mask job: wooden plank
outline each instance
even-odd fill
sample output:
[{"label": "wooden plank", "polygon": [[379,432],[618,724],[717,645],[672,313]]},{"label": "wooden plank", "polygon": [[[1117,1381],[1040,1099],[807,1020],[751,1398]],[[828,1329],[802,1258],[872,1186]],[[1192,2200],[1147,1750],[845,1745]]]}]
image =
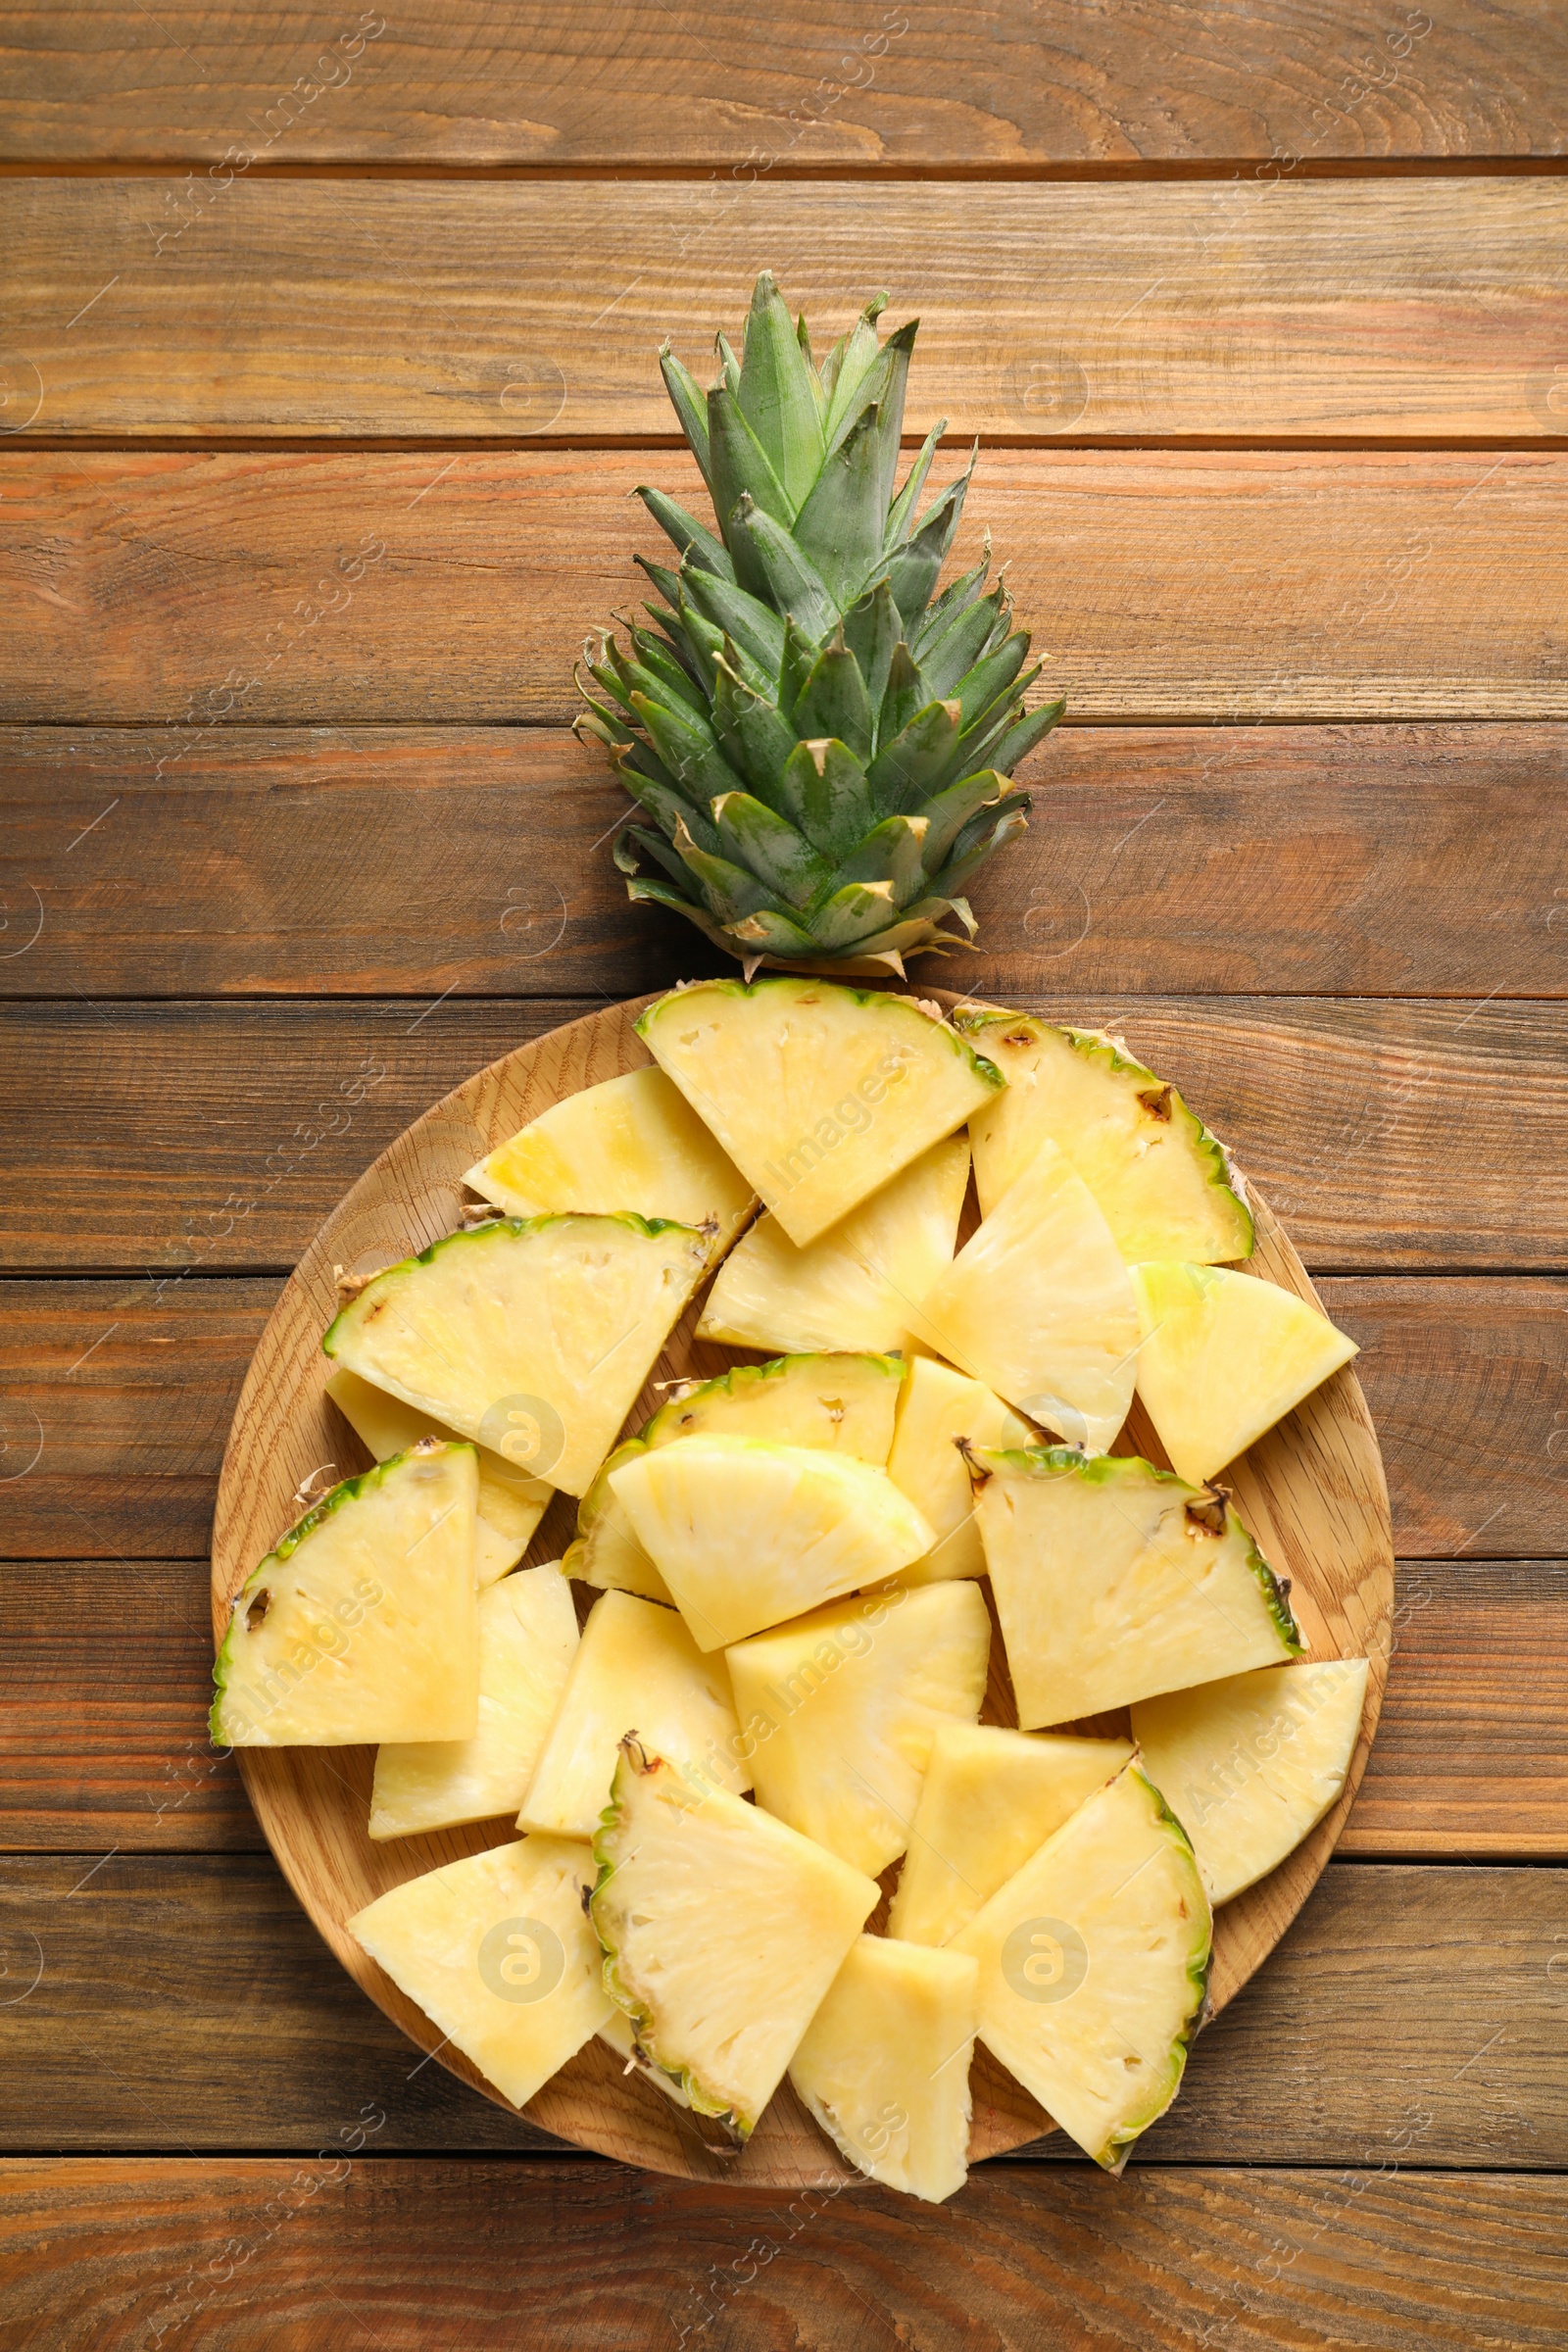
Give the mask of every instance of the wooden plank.
[{"label": "wooden plank", "polygon": [[0,2165],[0,2260],[16,2278],[15,2321],[57,2352],[97,2352],[112,2326],[128,2344],[178,2332],[182,2345],[373,2343],[390,2352],[506,2342],[519,2307],[527,2311],[530,2352],[565,2352],[584,2343],[624,2352],[696,2334],[720,2352],[790,2346],[844,2352],[876,2340],[866,2311],[920,2347],[1071,2344],[1076,2352],[1325,2342],[1361,2352],[1405,2352],[1409,2345],[1516,2352],[1555,2341],[1567,2278],[1568,2182],[1544,2176],[1356,2174],[1135,2166],[1111,2189],[1071,2165],[993,2162],[938,2212],[872,2186],[798,2196],[679,2184],[578,2159],[467,2162],[349,2155],[346,2148],[304,2167],[294,2158],[19,2158]]},{"label": "wooden plank", "polygon": [[[261,1851],[264,1842],[229,1756],[213,1750],[206,1733],[213,1664],[205,1564],[190,1561],[46,1560],[0,1567],[0,1650],[7,1659],[8,1702],[0,1727],[0,1840],[8,1851],[76,1851],[112,1843],[121,1851]],[[1367,1774],[1338,1851],[1362,1858],[1568,1859],[1568,1563],[1401,1562],[1397,1581],[1391,1682]]]},{"label": "wooden plank", "polygon": [[[0,572],[24,622],[0,640],[0,710],[12,723],[160,723],[166,775],[221,724],[568,722],[576,706],[569,677],[586,630],[638,594],[631,551],[668,552],[629,491],[648,476],[701,505],[695,469],[682,455],[480,449],[455,454],[6,453],[0,461]],[[1561,579],[1568,564],[1568,458],[1543,453],[993,452],[982,459],[955,561],[974,556],[989,526],[1016,602],[1076,719],[1561,718],[1568,710]]]},{"label": "wooden plank", "polygon": [[[0,2015],[8,2092],[0,2147],[68,2151],[171,2147],[315,2149],[371,2099],[387,2112],[379,2148],[515,2149],[532,2135],[435,2065],[416,2068],[409,2044],[337,1968],[265,1856],[12,1856],[0,1891],[0,1929],[17,1960],[33,1951],[37,1984]],[[1417,2105],[1430,2119],[1408,2151],[1415,2166],[1497,2165],[1528,2170],[1568,2164],[1568,2057],[1561,2034],[1561,1989],[1546,1973],[1562,1924],[1568,1874],[1552,1869],[1409,1867],[1333,1864],[1267,1966],[1196,2044],[1182,2099],[1143,2143],[1151,2160],[1358,2164]]]},{"label": "wooden plank", "polygon": [[[216,730],[159,780],[146,731],[40,727],[0,731],[0,786],[7,813],[0,994],[15,996],[418,995],[638,994],[710,966],[708,946],[690,926],[630,910],[606,841],[626,802],[602,760],[563,732],[508,729]],[[1561,845],[1568,727],[1517,725],[1061,730],[1022,772],[1037,794],[1034,827],[973,889],[982,954],[962,963],[962,984],[989,995],[1053,984],[1142,993],[1485,996],[1497,986],[1499,939],[1507,941],[1507,996],[1568,994],[1568,864]]]},{"label": "wooden plank", "polygon": [[344,11],[341,29],[298,5],[257,12],[170,0],[152,19],[122,0],[81,11],[8,7],[0,154],[24,158],[221,158],[237,144],[260,157],[486,165],[740,166],[758,170],[1064,165],[1133,170],[1212,159],[1439,158],[1560,154],[1568,90],[1568,44],[1559,13],[1533,0],[1453,0],[1439,14],[1355,0],[1262,0],[1243,11],[1197,14],[1173,0],[1141,6],[1135,41],[1114,15],[1053,0],[1029,8],[888,7],[878,0],[809,0],[784,18],[744,5],[670,5],[633,17],[602,0],[562,11],[514,11],[460,0],[382,13]]},{"label": "wooden plank", "polygon": [[846,328],[870,290],[892,276],[898,315],[921,318],[911,423],[946,415],[961,436],[1141,438],[1171,435],[1384,438],[1561,437],[1568,422],[1551,405],[1568,311],[1557,261],[1568,226],[1568,187],[1555,177],[1072,187],[1014,181],[976,190],[945,183],[675,182],[235,179],[227,172],[187,190],[166,179],[65,176],[13,182],[0,276],[13,366],[37,371],[37,412],[7,420],[37,435],[667,436],[676,430],[652,356],[666,335],[692,366],[708,367],[715,325],[742,323],[759,254],[776,257],[786,293],[829,339]]},{"label": "wooden plank", "polygon": [[[6,1417],[0,1557],[126,1560],[204,1557],[210,1541],[212,1500],[233,1405],[279,1280],[180,1280],[176,1271],[148,1281],[0,1282],[0,1391]],[[1545,1277],[1319,1279],[1326,1309],[1364,1348],[1356,1366],[1375,1420],[1390,1484],[1396,1548],[1404,1559],[1555,1559],[1564,1556],[1564,1481],[1568,1450],[1568,1285]]]},{"label": "wooden plank", "polygon": [[[115,1267],[241,1272],[292,1265],[326,1212],[384,1144],[466,1075],[586,1007],[553,999],[429,1002],[13,1004],[0,1008],[7,1107],[0,1125],[0,1261],[14,1268],[79,1272]],[[1557,1144],[1568,1088],[1568,1011],[1558,1003],[1019,995],[1022,1007],[1125,1033],[1134,1049],[1184,1091],[1289,1222],[1296,1247],[1318,1268],[1561,1268],[1568,1259],[1568,1169]],[[1498,982],[1505,985],[1507,941],[1497,941]]]}]

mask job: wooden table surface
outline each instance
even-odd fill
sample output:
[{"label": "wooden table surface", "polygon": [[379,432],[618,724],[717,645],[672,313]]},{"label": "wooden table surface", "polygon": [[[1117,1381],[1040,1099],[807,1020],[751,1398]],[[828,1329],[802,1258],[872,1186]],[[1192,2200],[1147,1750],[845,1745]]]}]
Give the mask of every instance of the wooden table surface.
[{"label": "wooden table surface", "polygon": [[[0,647],[3,1334],[0,1338],[0,2124],[3,2347],[800,2348],[1568,2345],[1568,15],[1557,0],[990,0],[620,6],[390,0],[387,8],[0,5]],[[263,1847],[232,1765],[209,1746],[207,1550],[217,1471],[243,1369],[285,1273],[333,1200],[402,1126],[472,1068],[581,1010],[714,965],[673,922],[627,907],[603,846],[621,796],[565,731],[582,635],[634,593],[635,481],[686,477],[653,362],[665,332],[694,366],[762,266],[835,329],[879,283],[923,319],[909,417],[984,443],[965,529],[990,529],[1071,719],[1032,763],[1034,829],[983,878],[977,992],[1117,1022],[1238,1147],[1351,1334],[1386,1454],[1400,1562],[1392,1686],[1368,1779],[1335,1861],[1274,1959],[1196,2049],[1183,2096],[1116,2184],[1050,2143],[983,2170],[940,2212],[868,2187],[796,2202],[673,2184],[545,2143],[416,2054],[325,1956]]]}]

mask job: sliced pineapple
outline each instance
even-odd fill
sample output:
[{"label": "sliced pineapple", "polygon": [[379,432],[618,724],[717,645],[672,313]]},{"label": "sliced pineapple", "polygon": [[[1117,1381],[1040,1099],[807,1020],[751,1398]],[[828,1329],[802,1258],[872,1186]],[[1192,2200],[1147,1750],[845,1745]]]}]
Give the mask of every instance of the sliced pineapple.
[{"label": "sliced pineapple", "polygon": [[998,1727],[955,1724],[937,1730],[889,1919],[889,1935],[924,1945],[944,1946],[1085,1800],[1122,1768],[1134,1755],[1131,1741],[1022,1733]]},{"label": "sliced pineapple", "polygon": [[1358,1351],[1356,1344],[1335,1328],[1314,1306],[1272,1283],[1225,1268],[1161,1261],[1132,1267],[1144,1334],[1137,1361],[1137,1387],[1172,1465],[1186,1478],[1206,1480],[1233,1460]]},{"label": "sliced pineapple", "polygon": [[715,1433],[681,1439],[626,1461],[612,1476],[612,1486],[644,1548],[656,1562],[702,1650],[724,1646],[856,1588],[884,1581],[931,1549],[932,1530],[884,1473],[847,1456]]},{"label": "sliced pineapple", "polygon": [[775,1216],[763,1217],[733,1250],[708,1297],[697,1337],[743,1347],[805,1352],[823,1349],[898,1350],[907,1346],[919,1303],[952,1261],[969,1170],[968,1141],[959,1134],[933,1147],[805,1250],[792,1243]]},{"label": "sliced pineapple", "polygon": [[[475,1561],[477,1580],[482,1589],[507,1573],[522,1557],[554,1491],[547,1483],[516,1469],[501,1455],[481,1446],[476,1450],[478,1477]],[[384,1461],[428,1435],[460,1443],[457,1433],[346,1368],[329,1375],[325,1391],[377,1461]]]},{"label": "sliced pineapple", "polygon": [[680,2082],[697,2112],[716,2117],[739,2144],[750,2135],[851,1946],[879,1898],[877,1884],[755,1805],[684,1775],[630,1738],[622,1742],[612,1798],[592,1847],[602,1869],[589,1911],[606,1953],[605,1987],[632,2022],[637,2040],[650,2059]]},{"label": "sliced pineapple", "polygon": [[389,1890],[348,1921],[349,1930],[382,1969],[514,2107],[523,2107],[605,2023],[611,2006],[602,1984],[602,1955],[583,1912],[583,1893],[595,1877],[587,1846],[532,1837],[462,1859]]},{"label": "sliced pineapple", "polygon": [[554,1105],[466,1172],[465,1183],[503,1210],[519,1218],[562,1213],[612,1214],[628,1211],[700,1229],[713,1228],[712,1255],[721,1257],[754,1208],[756,1195],[664,1072],[650,1065],[590,1087]]},{"label": "sliced pineapple", "polygon": [[674,1609],[618,1591],[605,1592],[590,1612],[564,1694],[521,1803],[517,1827],[570,1837],[591,1838],[607,1805],[620,1740],[630,1731],[697,1777],[738,1791],[750,1787],[726,1665],[721,1657],[703,1656]]},{"label": "sliced pineapple", "polygon": [[790,2081],[815,2120],[849,2162],[872,2179],[928,2202],[941,2203],[965,2183],[971,2108],[969,2076],[978,2013],[978,1963],[971,1957],[873,1936],[860,1936],[850,1951],[790,2063]]},{"label": "sliced pineapple", "polygon": [[943,1582],[911,1592],[898,1588],[839,1601],[726,1651],[738,1714],[746,1729],[758,1799],[771,1812],[873,1877],[885,1869],[906,1846],[934,1736],[943,1725],[977,1718],[986,1684],[992,1624],[983,1597],[971,1582]]},{"label": "sliced pineapple", "polygon": [[1070,1448],[977,1453],[978,1517],[1020,1719],[1025,1728],[1066,1722],[1252,1667],[1280,1663],[1305,1648],[1285,1592],[1220,1491],[1198,1488],[1136,1457],[1084,1457]]},{"label": "sliced pineapple", "polygon": [[214,1670],[213,1740],[222,1746],[328,1745],[401,1740],[467,1740],[476,1729],[478,1693],[474,1529],[477,1480],[473,1448],[466,1444],[422,1440],[405,1453],[332,1489],[265,1557],[239,1592]]},{"label": "sliced pineapple", "polygon": [[579,1637],[570,1589],[557,1562],[507,1577],[480,1593],[477,1605],[478,1650],[478,1728],[468,1740],[382,1744],[376,1757],[369,1823],[372,1840],[401,1837],[515,1812],[522,1799],[570,1671]]},{"label": "sliced pineapple", "polygon": [[954,1132],[1001,1089],[1002,1076],[948,1026],[909,1000],[787,975],[749,983],[723,979],[694,983],[659,1000],[642,1014],[637,1032],[796,1244],[803,1249],[942,1138]]},{"label": "sliced pineapple", "polygon": [[965,1009],[955,1015],[956,1024],[1007,1078],[1007,1091],[974,1116],[970,1130],[982,1215],[988,1215],[1045,1140],[1061,1149],[1091,1190],[1126,1260],[1176,1258],[1204,1263],[1246,1257],[1253,1249],[1253,1227],[1242,1184],[1219,1144],[1173,1087],[1129,1055],[1122,1040],[1008,1012]]},{"label": "sliced pineapple", "polygon": [[1121,1428],[1132,1401],[1140,1330],[1132,1285],[1107,1224],[1083,1182],[1057,1148],[1046,1142],[922,1302],[917,1330],[923,1343],[1025,1414],[1091,1452],[1104,1451]]},{"label": "sliced pineapple", "polygon": [[578,1496],[585,1492],[707,1263],[708,1242],[692,1228],[629,1216],[572,1216],[503,1220],[454,1234],[373,1278],[340,1312],[323,1339],[324,1352],[409,1403],[503,1454],[515,1465]]},{"label": "sliced pineapple", "polygon": [[1211,1916],[1191,1847],[1179,1825],[1144,1774],[1131,1764],[1074,1813],[987,1903],[946,1949],[969,1953],[980,1963],[978,2036],[1087,2154],[1112,2173],[1120,2170],[1134,2140],[1167,2108],[1180,2083],[1190,2040],[1202,2019],[1210,1955]]},{"label": "sliced pineapple", "polygon": [[927,1557],[900,1574],[904,1585],[985,1574],[985,1560],[975,1518],[972,1485],[959,1444],[1003,1449],[1027,1446],[1037,1434],[984,1386],[932,1357],[918,1357],[909,1365],[887,1472],[926,1518],[939,1540]]},{"label": "sliced pineapple", "polygon": [[1340,1797],[1359,1732],[1368,1673],[1367,1660],[1356,1658],[1305,1662],[1234,1676],[1194,1690],[1143,1701],[1131,1713],[1146,1769],[1179,1819],[1193,1845],[1211,1904],[1217,1908],[1272,1870],[1293,1850]]},{"label": "sliced pineapple", "polygon": [[566,1553],[565,1572],[599,1588],[615,1587],[667,1602],[670,1596],[662,1577],[640,1544],[611,1484],[612,1473],[642,1450],[673,1442],[676,1438],[712,1431],[846,1453],[879,1467],[887,1461],[905,1365],[883,1354],[834,1353],[787,1357],[763,1365],[738,1366],[713,1379],[678,1389],[634,1438],[611,1455],[579,1507],[577,1540]]}]

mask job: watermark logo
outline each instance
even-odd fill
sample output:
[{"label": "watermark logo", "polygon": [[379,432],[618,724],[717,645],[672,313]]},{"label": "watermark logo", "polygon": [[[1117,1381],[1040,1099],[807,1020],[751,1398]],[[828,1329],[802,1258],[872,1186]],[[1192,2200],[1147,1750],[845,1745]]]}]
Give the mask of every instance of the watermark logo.
[{"label": "watermark logo", "polygon": [[1007,406],[1037,432],[1069,432],[1083,417],[1090,399],[1090,382],[1082,366],[1069,355],[1059,351],[1020,358],[1011,366],[1006,378]]},{"label": "watermark logo", "polygon": [[1084,1984],[1090,1961],[1084,1939],[1070,1924],[1045,1915],[1021,1922],[1006,1938],[1001,1957],[1001,1971],[1005,1982],[1020,1998],[1035,2004],[1056,2003],[1070,1998]]},{"label": "watermark logo", "polygon": [[561,1982],[564,1969],[564,1950],[560,1938],[547,1923],[528,1917],[515,1917],[499,1922],[486,1933],[479,1946],[477,1965],[481,1980],[496,1996],[511,2003],[527,2004],[547,1998]]},{"label": "watermark logo", "polygon": [[514,1393],[495,1401],[482,1416],[477,1441],[518,1472],[537,1479],[548,1479],[561,1458],[564,1446],[564,1430],[560,1415],[547,1400],[525,1393]]}]

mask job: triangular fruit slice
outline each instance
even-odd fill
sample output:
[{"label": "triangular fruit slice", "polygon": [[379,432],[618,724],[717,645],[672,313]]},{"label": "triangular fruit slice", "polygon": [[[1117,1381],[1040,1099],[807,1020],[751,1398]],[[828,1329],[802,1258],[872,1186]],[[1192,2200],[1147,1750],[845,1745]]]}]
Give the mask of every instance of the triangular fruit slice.
[{"label": "triangular fruit slice", "polygon": [[1132,1267],[1144,1334],[1137,1360],[1137,1388],[1172,1465],[1186,1478],[1206,1480],[1233,1460],[1358,1351],[1357,1345],[1336,1329],[1316,1307],[1271,1282],[1220,1267],[1158,1261]]},{"label": "triangular fruit slice", "polygon": [[478,1713],[476,1730],[470,1740],[382,1744],[376,1757],[369,1823],[371,1839],[384,1839],[514,1813],[522,1799],[571,1667],[579,1637],[570,1588],[558,1563],[508,1576],[478,1595]]},{"label": "triangular fruit slice", "polygon": [[1304,1662],[1227,1678],[1195,1690],[1144,1701],[1131,1714],[1146,1768],[1191,1838],[1211,1903],[1217,1908],[1275,1868],[1339,1799],[1359,1733],[1368,1672],[1365,1658]]},{"label": "triangular fruit slice", "polygon": [[922,1302],[916,1329],[922,1342],[971,1377],[981,1381],[1020,1411],[1092,1453],[1106,1449],[1121,1428],[1132,1400],[1140,1329],[1132,1285],[1108,1227],[1087,1188],[1061,1152],[1047,1141]]},{"label": "triangular fruit slice", "polygon": [[530,1838],[469,1856],[395,1887],[348,1920],[349,1930],[390,1978],[514,2106],[523,2107],[600,2028],[611,2008],[602,1985],[602,1954],[582,1909],[583,1892],[595,1876],[586,1847],[554,1838]]},{"label": "triangular fruit slice", "polygon": [[637,1032],[798,1247],[805,1247],[989,1101],[1004,1084],[999,1073],[949,1027],[907,999],[790,975],[748,983],[731,980],[699,981],[658,1001],[641,1015]]},{"label": "triangular fruit slice", "polygon": [[522,1218],[563,1213],[612,1214],[626,1211],[701,1229],[712,1225],[714,1257],[724,1253],[756,1204],[753,1191],[664,1072],[652,1065],[592,1086],[560,1102],[467,1171],[464,1182],[507,1213]]},{"label": "triangular fruit slice", "polygon": [[985,1574],[985,1562],[975,1517],[971,1481],[959,1445],[1004,1448],[1028,1446],[1037,1434],[984,1386],[932,1357],[917,1357],[909,1366],[887,1472],[932,1526],[938,1541],[928,1557],[901,1574],[906,1585]]},{"label": "triangular fruit slice", "polygon": [[622,1743],[612,1799],[592,1847],[602,1870],[589,1912],[606,1953],[605,1987],[630,2019],[647,2057],[681,2082],[696,2112],[716,2117],[738,2144],[748,2138],[855,1939],[880,1897],[877,1884],[752,1803],[682,1776],[670,1763],[629,1739]]},{"label": "triangular fruit slice", "polygon": [[1211,1915],[1188,1839],[1149,1780],[1131,1765],[1082,1806],[988,1902],[949,1947],[979,1960],[979,2037],[1086,2153],[1108,2171],[1119,2172],[1134,2140],[1167,2109],[1180,2083],[1190,2040],[1202,2018],[1210,1954]]},{"label": "triangular fruit slice", "polygon": [[[524,1553],[554,1491],[547,1483],[514,1468],[501,1454],[477,1446],[478,1490],[475,1559],[477,1582],[484,1588],[515,1566]],[[325,1391],[377,1462],[384,1461],[427,1435],[460,1443],[457,1433],[345,1368],[329,1375]]]},{"label": "triangular fruit slice", "polygon": [[388,1740],[468,1739],[476,1731],[478,1691],[474,1540],[476,1478],[474,1451],[467,1444],[423,1440],[407,1452],[332,1489],[266,1556],[240,1591],[214,1669],[213,1740],[223,1746],[330,1745]]},{"label": "triangular fruit slice", "polygon": [[703,1656],[675,1609],[620,1592],[606,1592],[589,1614],[567,1685],[522,1802],[517,1827],[585,1838],[592,1837],[608,1801],[621,1738],[631,1732],[704,1781],[739,1791],[751,1787],[751,1774],[740,1759],[741,1743],[728,1674],[722,1657]]},{"label": "triangular fruit slice", "polygon": [[717,1434],[685,1438],[640,1454],[612,1473],[612,1486],[643,1546],[658,1566],[701,1649],[721,1647],[857,1588],[883,1582],[931,1549],[932,1534],[926,1522],[884,1473],[846,1456]]},{"label": "triangular fruit slice", "polygon": [[633,1216],[574,1216],[499,1220],[448,1236],[424,1251],[376,1275],[341,1310],[322,1341],[326,1354],[533,1474],[573,1494],[584,1494],[707,1263],[708,1243],[691,1228]]},{"label": "triangular fruit slice", "polygon": [[803,1352],[824,1349],[895,1350],[906,1347],[919,1303],[952,1261],[969,1169],[968,1142],[961,1135],[940,1142],[808,1247],[797,1249],[775,1217],[766,1216],[737,1245],[709,1294],[696,1337],[737,1346]]},{"label": "triangular fruit slice", "polygon": [[1305,1648],[1284,1590],[1221,1492],[1192,1486],[1137,1457],[1105,1456],[1088,1459],[1068,1448],[1037,1448],[1022,1452],[977,1454],[978,1517],[1021,1724],[1026,1728],[1067,1722],[1244,1670],[1288,1661]]},{"label": "triangular fruit slice", "polygon": [[981,1212],[986,1216],[1046,1140],[1059,1147],[1091,1189],[1126,1260],[1174,1257],[1202,1263],[1247,1257],[1253,1249],[1253,1227],[1242,1184],[1221,1147],[1174,1088],[1128,1054],[1124,1042],[1105,1034],[1063,1027],[1012,1013],[968,1011],[956,1016],[956,1025],[1004,1073],[1007,1090],[970,1122]]},{"label": "triangular fruit slice", "polygon": [[951,1582],[869,1593],[839,1602],[727,1650],[738,1715],[746,1727],[758,1800],[773,1813],[866,1873],[876,1876],[905,1850],[936,1731],[944,1724],[977,1718],[986,1684],[992,1623],[983,1596],[972,1582]]},{"label": "triangular fruit slice", "polygon": [[566,1573],[601,1588],[616,1587],[659,1599],[670,1598],[662,1577],[641,1546],[611,1484],[612,1473],[640,1451],[707,1432],[751,1436],[776,1443],[845,1453],[878,1467],[887,1462],[905,1368],[902,1361],[880,1353],[817,1353],[736,1367],[711,1380],[677,1389],[635,1438],[612,1454],[579,1507],[577,1540],[565,1554]]},{"label": "triangular fruit slice", "polygon": [[978,1965],[972,1957],[864,1935],[856,1941],[788,2068],[791,2082],[810,2113],[850,2164],[884,2184],[936,2204],[955,2194],[966,2179],[970,2112],[969,2073],[977,2022]]},{"label": "triangular fruit slice", "polygon": [[920,1944],[944,1946],[1078,1807],[1132,1758],[1132,1742],[1122,1739],[1098,1740],[1023,1733],[993,1726],[956,1724],[937,1731],[889,1918],[889,1934]]}]

